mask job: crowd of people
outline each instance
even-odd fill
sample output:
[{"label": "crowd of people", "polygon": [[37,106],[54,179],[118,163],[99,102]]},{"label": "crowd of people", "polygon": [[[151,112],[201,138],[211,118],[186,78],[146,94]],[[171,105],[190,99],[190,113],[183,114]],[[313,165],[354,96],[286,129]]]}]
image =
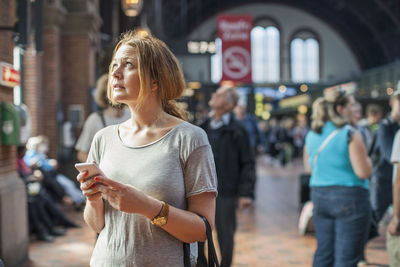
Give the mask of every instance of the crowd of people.
[{"label": "crowd of people", "polygon": [[367,105],[366,119],[362,120],[362,106],[356,100],[354,95],[338,89],[325,92],[324,96],[319,98],[313,103],[311,129],[306,137],[303,158],[305,167],[311,174],[310,184],[311,190],[311,198],[313,205],[313,219],[317,244],[313,266],[362,266],[366,264],[364,253],[366,243],[378,235],[378,226],[385,214],[391,217],[389,206],[393,204],[395,208],[388,227],[387,244],[390,266],[400,266],[398,237],[400,233],[398,221],[400,196],[397,188],[392,186],[394,180],[395,185],[399,184],[397,174],[393,175],[393,168],[397,169],[398,157],[399,144],[393,141],[400,128],[400,87],[390,98],[390,103],[391,110],[386,118],[382,118],[383,113],[381,108],[376,105]]},{"label": "crowd of people", "polygon": [[26,185],[28,214],[30,233],[35,236],[37,240],[52,242],[54,238],[65,234],[67,229],[73,227],[80,227],[67,217],[60,205],[69,205],[80,211],[85,203],[85,198],[73,180],[59,173],[57,160],[48,158],[47,154],[49,145],[48,140],[45,136],[29,137],[26,146],[19,146],[17,150],[17,169],[20,177]]},{"label": "crowd of people", "polygon": [[77,159],[82,162],[96,162],[104,174],[88,177],[86,172],[78,173],[77,182],[61,174],[56,160],[47,157],[49,142],[45,136],[31,137],[26,145],[18,148],[17,169],[27,188],[30,227],[39,240],[50,241],[56,236],[65,234],[65,228],[79,226],[66,217],[58,205],[71,205],[78,209],[84,208],[84,220],[98,234],[90,266],[181,266],[186,255],[182,245],[190,243],[190,258],[184,266],[195,266],[196,261],[206,263],[203,241],[207,238],[203,218],[217,231],[222,266],[227,267],[232,265],[236,224],[236,211],[251,206],[255,198],[256,174],[256,158],[261,155],[274,165],[286,166],[295,158],[303,158],[305,170],[309,173],[313,220],[317,245],[312,266],[356,266],[365,263],[364,249],[368,241],[377,236],[379,224],[393,204],[393,215],[388,222],[387,247],[391,265],[399,264],[400,206],[400,87],[390,98],[391,110],[386,118],[380,105],[368,104],[363,119],[363,107],[357,100],[356,96],[338,88],[325,91],[323,96],[314,101],[309,121],[305,115],[261,120],[249,112],[233,86],[223,86],[217,89],[208,103],[210,111],[198,126],[186,122],[185,112],[176,103],[185,88],[181,67],[174,55],[163,42],[152,36],[126,32],[115,48],[108,72],[97,81],[96,102],[101,110],[90,115],[76,144]]}]

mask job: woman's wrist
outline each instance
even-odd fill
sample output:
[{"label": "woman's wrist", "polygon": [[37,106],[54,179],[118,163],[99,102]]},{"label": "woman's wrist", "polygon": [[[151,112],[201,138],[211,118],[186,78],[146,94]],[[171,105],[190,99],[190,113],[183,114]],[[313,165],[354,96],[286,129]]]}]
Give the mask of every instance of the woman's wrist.
[{"label": "woman's wrist", "polygon": [[100,198],[95,200],[91,200],[87,199],[87,205],[89,205],[94,208],[102,208],[103,206],[103,200],[101,196]]},{"label": "woman's wrist", "polygon": [[162,208],[163,204],[161,201],[151,197],[147,196],[146,204],[144,206],[143,204],[143,209],[140,213],[145,216],[150,220],[151,220],[159,214]]}]

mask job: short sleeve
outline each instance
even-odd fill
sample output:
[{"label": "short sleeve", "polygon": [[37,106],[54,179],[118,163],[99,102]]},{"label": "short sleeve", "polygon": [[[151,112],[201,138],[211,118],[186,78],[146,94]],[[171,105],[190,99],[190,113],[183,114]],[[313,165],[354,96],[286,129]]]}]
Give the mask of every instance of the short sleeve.
[{"label": "short sleeve", "polygon": [[92,113],[87,119],[84,125],[83,129],[75,146],[75,149],[79,151],[84,151],[82,152],[88,153],[91,146],[92,141],[95,135],[99,130],[103,128],[102,125],[100,118],[97,113]]},{"label": "short sleeve", "polygon": [[211,148],[209,144],[198,147],[198,148],[191,152],[188,158],[184,167],[184,174],[186,194],[187,198],[191,196],[200,194],[206,192],[213,192],[217,193],[217,180],[214,160]]},{"label": "short sleeve", "polygon": [[391,163],[399,163],[400,161],[400,130],[396,132],[395,138],[393,144],[392,152],[391,157]]},{"label": "short sleeve", "polygon": [[100,163],[100,149],[98,148],[102,147],[100,145],[100,135],[98,134],[96,134],[91,144],[90,149],[88,155],[87,162],[93,162]]}]

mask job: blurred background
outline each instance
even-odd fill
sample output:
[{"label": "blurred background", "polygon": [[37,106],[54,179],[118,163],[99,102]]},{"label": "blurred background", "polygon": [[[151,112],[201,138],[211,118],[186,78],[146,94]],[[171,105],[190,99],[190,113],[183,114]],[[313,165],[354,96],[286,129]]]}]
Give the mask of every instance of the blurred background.
[{"label": "blurred background", "polygon": [[[400,0],[283,0],[279,1],[265,0],[99,0],[0,0],[0,108],[1,126],[0,167],[0,258],[9,266],[18,266],[28,259],[29,235],[25,187],[16,170],[17,146],[24,145],[31,136],[46,135],[49,140],[49,157],[58,159],[61,172],[73,179],[76,173],[72,166],[77,161],[74,146],[87,116],[98,109],[92,97],[98,77],[107,72],[113,48],[122,32],[132,29],[152,34],[165,41],[181,62],[188,87],[179,103],[188,111],[190,122],[198,123],[207,115],[210,96],[222,83],[230,83],[238,87],[241,102],[249,113],[268,124],[271,119],[294,125],[308,124],[311,103],[327,89],[337,86],[355,93],[363,109],[369,104],[378,104],[386,114],[389,110],[388,99],[400,85]],[[227,56],[228,48],[224,42],[223,14],[236,20],[225,28],[240,26],[244,18],[248,23],[247,54],[236,50]]]}]

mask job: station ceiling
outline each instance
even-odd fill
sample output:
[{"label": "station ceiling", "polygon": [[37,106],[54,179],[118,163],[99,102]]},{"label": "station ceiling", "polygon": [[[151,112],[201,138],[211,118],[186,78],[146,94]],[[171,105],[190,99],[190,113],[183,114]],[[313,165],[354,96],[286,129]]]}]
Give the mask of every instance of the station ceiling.
[{"label": "station ceiling", "polygon": [[[162,3],[161,12],[164,39],[168,40],[175,39],[183,39],[205,20],[217,14],[234,7],[239,7],[244,4],[257,3],[273,3],[295,7],[312,14],[327,23],[340,34],[353,50],[364,70],[400,60],[400,0],[278,0],[249,0],[245,1],[235,0],[154,0],[152,1],[144,1],[145,5],[143,10],[146,14],[148,23],[151,29],[156,27],[155,22],[160,13],[155,12],[156,5]],[[127,20],[122,19],[121,23]]]}]

